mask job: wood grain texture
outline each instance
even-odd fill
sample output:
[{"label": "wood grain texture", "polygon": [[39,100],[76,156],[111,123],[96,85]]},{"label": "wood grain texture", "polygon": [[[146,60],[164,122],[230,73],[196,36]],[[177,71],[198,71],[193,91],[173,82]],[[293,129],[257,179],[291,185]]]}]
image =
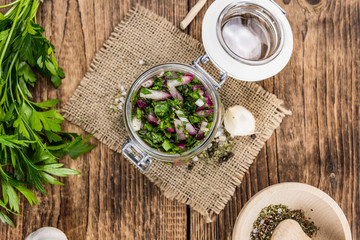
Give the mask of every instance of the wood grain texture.
[{"label": "wood grain texture", "polygon": [[[236,191],[232,199],[213,223],[207,225],[200,215],[181,204],[166,199],[160,191],[118,154],[113,153],[104,145],[92,140],[99,146],[90,153],[76,160],[62,159],[66,166],[82,171],[82,175],[63,179],[66,185],[48,187],[49,196],[38,195],[41,207],[31,207],[27,204],[22,204],[22,217],[16,217],[17,229],[0,224],[0,239],[19,240],[38,228],[45,226],[53,226],[62,229],[71,240],[86,239],[231,239],[232,230],[238,213],[249,198],[261,189],[279,182],[294,181],[308,183],[325,191],[337,201],[345,213],[351,226],[354,239],[360,239],[360,155],[359,151],[360,135],[359,57],[360,39],[360,0],[277,0],[286,11],[294,33],[294,51],[290,63],[280,74],[259,84],[282,99],[293,112],[269,140],[244,178],[242,185]],[[177,26],[197,0],[46,0],[39,10],[38,21],[46,29],[46,35],[55,45],[59,62],[68,77],[57,91],[43,78],[34,89],[34,95],[37,101],[59,97],[62,106],[68,101],[90,64],[92,59],[114,28],[123,18],[128,10],[137,2],[166,18]],[[185,31],[201,41],[201,26],[204,13],[213,1],[208,1],[204,8]],[[65,122],[63,127],[69,131],[84,132],[79,128]],[[9,0],[0,0],[0,4],[9,3]]]},{"label": "wood grain texture", "polygon": [[[38,195],[41,206],[32,208],[27,204],[23,204],[22,213],[24,217],[17,217],[16,222],[18,226],[15,230],[0,223],[0,239],[18,240],[23,239],[31,232],[43,226],[51,226],[61,228],[70,239],[186,239],[187,223],[186,206],[167,199],[162,195],[160,191],[118,154],[111,151],[104,145],[92,140],[99,146],[90,153],[74,161],[67,158],[62,160],[67,166],[81,171],[83,175],[63,179],[65,187],[48,187],[49,196]],[[116,26],[124,17],[127,12],[135,3],[129,1],[89,0],[82,1],[70,0],[48,0],[41,6],[38,16],[38,21],[46,29],[46,35],[56,48],[59,64],[63,67],[67,77],[60,88],[56,90],[44,79],[40,80],[33,92],[37,100],[44,100],[48,98],[60,98],[62,107],[70,98],[89,66],[93,57]],[[147,1],[144,5],[178,23],[187,12],[187,3],[175,5],[172,1]],[[65,122],[64,127],[67,131],[83,132],[80,128]]]},{"label": "wood grain texture", "polygon": [[[259,83],[267,90],[276,94],[292,110],[293,115],[285,119],[281,126],[269,140],[244,178],[242,185],[236,191],[234,196],[224,210],[216,219],[214,223],[206,225],[198,213],[191,211],[190,220],[190,239],[231,239],[233,225],[241,208],[252,195],[269,185],[281,182],[293,181],[307,183],[317,187],[326,192],[336,200],[345,213],[351,226],[354,239],[360,239],[359,170],[359,103],[359,59],[358,55],[360,44],[359,38],[360,30],[359,26],[360,18],[360,1],[356,0],[335,1],[315,0],[280,0],[276,1],[287,11],[289,20],[293,30],[294,38],[294,50],[292,58],[287,67],[277,76]],[[206,6],[190,27],[190,35],[201,39],[201,20],[206,10]],[[197,0],[190,0],[190,6],[195,4]]]}]

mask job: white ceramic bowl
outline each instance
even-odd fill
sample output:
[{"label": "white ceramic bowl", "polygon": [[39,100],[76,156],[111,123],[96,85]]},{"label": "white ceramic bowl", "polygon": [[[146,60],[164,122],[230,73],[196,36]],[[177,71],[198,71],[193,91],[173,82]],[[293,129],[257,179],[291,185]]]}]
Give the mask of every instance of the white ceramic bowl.
[{"label": "white ceramic bowl", "polygon": [[240,212],[234,227],[232,239],[235,240],[245,240],[250,239],[250,234],[253,229],[253,224],[262,209],[270,205],[282,204],[287,206],[291,209],[303,209],[305,212],[305,216],[314,221],[315,225],[320,228],[317,234],[313,239],[318,240],[350,240],[352,239],[349,225],[345,216],[338,204],[328,195],[324,192],[310,185],[299,183],[281,183],[266,188],[254,195],[246,204]]}]

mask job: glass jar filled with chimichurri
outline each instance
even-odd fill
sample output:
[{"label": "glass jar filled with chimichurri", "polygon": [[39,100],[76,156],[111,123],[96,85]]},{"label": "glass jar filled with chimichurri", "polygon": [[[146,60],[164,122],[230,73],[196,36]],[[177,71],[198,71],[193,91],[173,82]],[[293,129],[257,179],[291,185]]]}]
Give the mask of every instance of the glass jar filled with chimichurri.
[{"label": "glass jar filled with chimichurri", "polygon": [[[199,57],[191,66],[178,63],[168,63],[151,68],[138,77],[129,90],[125,101],[124,118],[125,125],[129,134],[129,139],[123,146],[122,153],[143,171],[147,171],[150,167],[153,159],[169,162],[182,161],[195,157],[208,148],[222,124],[224,111],[218,91],[228,76],[245,81],[259,81],[273,76],[282,70],[286,65],[291,57],[293,46],[293,38],[290,25],[286,18],[286,13],[272,0],[223,0],[214,2],[207,11],[203,20],[202,37],[206,54]],[[220,70],[220,81],[215,80],[200,66],[210,61]]]}]

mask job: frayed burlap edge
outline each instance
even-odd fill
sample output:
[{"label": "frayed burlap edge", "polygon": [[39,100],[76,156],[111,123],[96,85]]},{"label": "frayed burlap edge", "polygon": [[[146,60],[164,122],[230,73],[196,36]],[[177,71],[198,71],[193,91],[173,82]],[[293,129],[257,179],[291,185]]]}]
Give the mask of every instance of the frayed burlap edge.
[{"label": "frayed burlap edge", "polygon": [[[165,196],[170,199],[175,199],[180,202],[187,204],[204,216],[207,222],[211,222],[215,215],[220,213],[224,208],[226,204],[231,198],[236,188],[241,182],[245,174],[265,143],[271,136],[273,132],[280,124],[286,115],[291,115],[291,111],[287,110],[283,105],[283,101],[279,99],[273,94],[266,91],[261,87],[254,83],[247,83],[249,88],[257,92],[257,94],[261,95],[269,101],[272,102],[276,109],[272,123],[266,126],[262,131],[261,138],[258,138],[256,143],[249,153],[246,159],[241,159],[240,170],[242,171],[228,184],[232,186],[226,194],[222,195],[218,202],[215,203],[211,209],[204,208],[204,206],[191,199],[172,185],[157,176],[157,171],[150,171],[145,174],[151,182],[159,186]],[[137,5],[130,10],[123,21],[116,27],[95,57],[83,79],[69,102],[79,97],[83,87],[90,80],[89,77],[96,69],[97,64],[102,60],[103,56],[107,53],[109,48],[114,44],[114,40],[120,35],[122,30],[133,17],[137,13],[142,13],[147,17],[155,21],[159,21],[167,27],[169,31],[177,34],[190,45],[201,48],[202,44],[190,36],[180,31],[164,18],[159,16],[147,9]],[[62,110],[64,117],[69,121],[81,127],[86,131],[92,133],[96,131],[96,129],[83,121],[73,116],[65,106]],[[108,137],[99,133],[95,133],[95,137],[114,151],[121,153],[122,146],[118,144]],[[163,163],[155,161],[151,169],[162,168]]]}]

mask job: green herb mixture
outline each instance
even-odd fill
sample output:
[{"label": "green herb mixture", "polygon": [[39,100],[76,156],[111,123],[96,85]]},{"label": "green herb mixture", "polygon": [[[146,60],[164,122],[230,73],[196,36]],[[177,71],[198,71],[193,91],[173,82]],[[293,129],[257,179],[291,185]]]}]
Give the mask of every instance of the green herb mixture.
[{"label": "green herb mixture", "polygon": [[152,147],[159,151],[172,154],[181,154],[195,147],[205,138],[212,126],[214,114],[213,110],[214,106],[211,98],[203,84],[192,75],[176,72],[166,72],[158,76],[154,76],[143,83],[141,88],[137,93],[132,96],[133,111],[132,116],[132,126],[139,136]]},{"label": "green herb mixture", "polygon": [[45,77],[50,79],[56,88],[61,84],[61,79],[65,77],[63,71],[58,65],[54,55],[54,47],[43,35],[44,29],[36,23],[36,13],[40,4],[40,0],[17,0],[10,4],[2,6],[0,8],[10,7],[4,15],[0,13],[0,180],[2,196],[0,200],[0,218],[3,222],[15,226],[8,214],[18,215],[20,210],[20,200],[17,193],[22,194],[31,205],[39,203],[33,191],[38,191],[47,195],[43,185],[54,184],[63,185],[54,176],[64,177],[75,174],[81,174],[73,169],[62,168],[63,164],[58,163],[58,158],[67,155],[74,159],[94,148],[86,143],[89,138],[82,139],[82,137],[74,133],[63,132],[60,125],[64,119],[58,111],[50,108],[57,104],[60,100],[49,100],[42,102],[35,102],[29,88],[34,86],[37,79],[36,72]]},{"label": "green herb mixture", "polygon": [[287,219],[292,219],[298,222],[303,230],[310,238],[314,236],[318,229],[315,225],[314,222],[307,219],[303,210],[290,210],[287,206],[281,205],[270,205],[270,206],[263,208],[253,226],[253,230],[250,235],[250,240],[267,240],[271,239],[273,232],[279,223]]}]

